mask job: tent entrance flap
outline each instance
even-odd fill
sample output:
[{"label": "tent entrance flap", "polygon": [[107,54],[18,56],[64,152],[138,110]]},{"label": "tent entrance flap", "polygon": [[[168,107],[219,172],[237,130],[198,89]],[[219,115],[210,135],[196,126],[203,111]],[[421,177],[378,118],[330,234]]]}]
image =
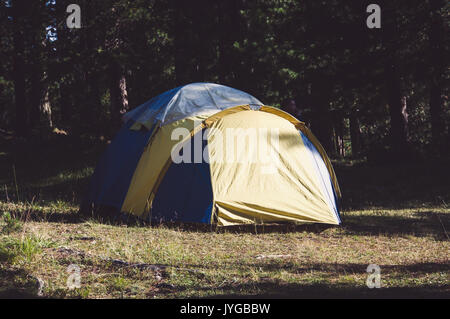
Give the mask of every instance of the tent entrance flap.
[{"label": "tent entrance flap", "polygon": [[178,128],[184,128],[193,133],[195,129],[201,129],[201,123],[209,116],[205,115],[186,119],[171,123],[160,128],[153,137],[152,143],[147,145],[140,159],[133,176],[126,196],[122,206],[121,210],[140,217],[144,217],[148,213],[157,190],[157,187],[162,180],[171,163],[171,152],[173,147],[181,141],[172,138],[172,132]]},{"label": "tent entrance flap", "polygon": [[[174,221],[189,222],[210,223],[213,198],[209,166],[206,162],[199,163],[191,162],[172,163],[165,174],[163,179],[157,190],[154,200],[153,199],[150,215],[150,219],[161,221]],[[194,148],[194,144],[189,142],[191,149],[191,154],[193,154]],[[195,134],[203,135],[203,131],[200,131]],[[207,144],[203,141],[203,147]]]}]

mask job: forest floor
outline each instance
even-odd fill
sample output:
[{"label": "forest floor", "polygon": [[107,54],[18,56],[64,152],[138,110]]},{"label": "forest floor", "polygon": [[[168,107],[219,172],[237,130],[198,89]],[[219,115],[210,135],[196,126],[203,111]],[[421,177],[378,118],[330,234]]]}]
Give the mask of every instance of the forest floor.
[{"label": "forest floor", "polygon": [[[283,298],[316,297],[450,297],[450,241],[450,168],[445,162],[373,165],[362,162],[341,161],[335,162],[336,173],[343,192],[342,225],[337,227],[281,225],[264,225],[235,229],[166,224],[153,226],[119,225],[81,217],[77,214],[78,205],[104,145],[70,144],[63,139],[45,144],[1,142],[0,153],[0,274],[0,297],[113,298],[199,298],[244,297]],[[381,288],[369,289],[366,284],[369,263],[380,266]],[[70,289],[68,284],[76,284],[78,269],[80,288]]]}]

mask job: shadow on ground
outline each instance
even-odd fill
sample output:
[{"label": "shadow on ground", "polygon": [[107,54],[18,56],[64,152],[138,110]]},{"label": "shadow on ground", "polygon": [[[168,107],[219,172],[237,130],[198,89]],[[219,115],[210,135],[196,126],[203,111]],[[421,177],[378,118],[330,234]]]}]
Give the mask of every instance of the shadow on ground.
[{"label": "shadow on ground", "polygon": [[62,223],[75,224],[82,223],[87,221],[87,219],[76,212],[69,213],[51,212],[46,212],[39,210],[30,210],[26,211],[10,211],[14,217],[23,221],[49,222],[56,223]]},{"label": "shadow on ground", "polygon": [[445,159],[410,163],[406,162],[378,165],[372,165],[365,163],[350,165],[339,163],[334,166],[343,196],[342,205],[343,210],[361,210],[376,207],[388,209],[410,208],[449,205],[450,201],[450,167]]},{"label": "shadow on ground", "polygon": [[299,232],[322,233],[327,230],[335,229],[348,235],[377,236],[381,235],[390,236],[403,236],[410,235],[418,237],[432,237],[436,240],[449,240],[450,214],[432,211],[418,211],[412,216],[403,217],[399,214],[393,215],[376,215],[370,214],[342,215],[342,225],[338,226],[322,224],[306,224],[296,225],[291,223],[256,225],[244,225],[221,227],[205,224],[173,222],[142,222],[133,217],[127,218],[112,218],[97,216],[89,216],[83,215],[78,212],[46,212],[38,210],[26,210],[24,211],[10,211],[14,216],[24,221],[40,221],[72,224],[81,223],[91,220],[112,225],[125,225],[137,227],[161,227],[178,231],[193,232],[241,233],[261,234],[278,233],[292,233]]},{"label": "shadow on ground", "polygon": [[390,236],[407,235],[412,235],[420,237],[427,236],[431,236],[438,240],[449,240],[447,229],[450,230],[450,214],[431,211],[422,211],[414,213],[414,217],[403,217],[399,215],[373,215],[369,214],[351,215],[344,215],[342,219],[342,228],[346,233],[350,234],[371,236],[386,235]]},{"label": "shadow on ground", "polygon": [[[348,284],[302,283],[289,283],[268,279],[255,282],[222,285],[216,289],[208,287],[196,287],[197,291],[211,291],[213,298],[285,298],[289,299],[302,298],[450,298],[450,288],[446,286],[425,285],[406,287],[383,287],[383,279],[390,275],[414,277],[435,273],[448,273],[450,269],[450,264],[426,263],[407,265],[380,265],[382,275],[381,288],[368,289],[364,282],[357,284],[353,282]],[[306,265],[301,267],[291,265],[290,272],[303,273],[320,272],[322,280],[329,283],[341,275],[352,273],[359,273],[367,276],[366,269],[367,265],[357,264],[331,264],[322,263]],[[277,263],[272,265],[257,264],[241,265],[242,268],[251,267],[260,267],[264,270],[276,270],[289,268],[289,263],[281,265]],[[213,292],[218,290],[225,292],[218,295]]]},{"label": "shadow on ground", "polygon": [[39,285],[37,279],[33,277],[24,270],[22,269],[5,269],[0,265],[0,299],[30,299],[39,298],[38,294]]},{"label": "shadow on ground", "polygon": [[[211,296],[207,298],[220,299],[224,298],[239,299],[251,298],[274,299],[306,299],[310,298],[319,299],[331,298],[344,299],[372,298],[376,299],[383,298],[439,298],[448,299],[450,296],[450,292],[445,292],[435,287],[429,286],[411,287],[370,289],[366,287],[357,288],[349,286],[339,286],[331,287],[327,285],[311,285],[289,284],[280,285],[275,283],[263,283],[259,284],[242,285],[235,287],[231,287],[235,290],[245,290],[256,289],[265,292],[260,294],[243,294],[235,293]],[[221,289],[226,289],[226,286]]]}]

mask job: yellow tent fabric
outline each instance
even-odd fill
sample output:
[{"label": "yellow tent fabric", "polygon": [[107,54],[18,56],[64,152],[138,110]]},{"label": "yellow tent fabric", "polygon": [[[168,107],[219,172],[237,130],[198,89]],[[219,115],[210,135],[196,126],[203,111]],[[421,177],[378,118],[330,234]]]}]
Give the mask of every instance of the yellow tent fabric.
[{"label": "yellow tent fabric", "polygon": [[318,140],[305,124],[305,123],[300,121],[290,114],[279,109],[273,107],[267,106],[261,106],[260,111],[271,113],[279,116],[289,121],[307,137],[316,148],[320,154],[329,172],[337,196],[341,199],[341,193],[339,185],[332,165],[324,149]]},{"label": "yellow tent fabric", "polygon": [[[311,141],[320,154],[328,170],[338,196],[340,196],[339,187],[331,164],[321,145],[304,124],[285,112],[265,105],[258,110],[252,110],[247,104],[227,109],[213,115],[209,114],[199,115],[174,122],[155,129],[139,161],[126,194],[121,210],[142,218],[148,217],[158,187],[168,168],[172,164],[171,153],[174,146],[181,141],[170,138],[175,128],[186,128],[191,134],[183,140],[185,141],[203,128],[208,127],[208,149],[213,197],[213,211],[210,222],[216,221],[221,226],[240,224],[278,221],[315,222],[333,224],[339,224],[339,220],[329,203],[318,179],[313,157],[303,142],[300,131]],[[265,155],[272,154],[261,159],[261,145],[265,147]],[[273,140],[270,133],[274,130],[278,138]],[[256,144],[253,139],[256,131],[259,139]],[[229,129],[234,133],[228,136]]]},{"label": "yellow tent fabric", "polygon": [[[229,225],[246,223],[280,221],[317,222],[333,224],[340,224],[336,216],[329,206],[319,184],[310,154],[302,141],[300,134],[295,126],[284,118],[271,113],[249,110],[246,110],[224,116],[211,125],[212,132],[208,139],[208,145],[214,201],[215,217],[219,225]],[[233,143],[227,139],[235,136],[227,136],[226,129],[244,130],[264,129],[273,128],[278,129],[278,144],[268,136],[266,140],[268,149],[278,156],[278,160],[271,158],[269,162],[259,161],[252,161],[258,151],[252,142],[250,136],[240,135],[240,144],[246,149],[245,158],[241,158],[237,161],[226,160],[236,154],[237,141]],[[224,147],[224,145],[232,145],[236,147]]]}]

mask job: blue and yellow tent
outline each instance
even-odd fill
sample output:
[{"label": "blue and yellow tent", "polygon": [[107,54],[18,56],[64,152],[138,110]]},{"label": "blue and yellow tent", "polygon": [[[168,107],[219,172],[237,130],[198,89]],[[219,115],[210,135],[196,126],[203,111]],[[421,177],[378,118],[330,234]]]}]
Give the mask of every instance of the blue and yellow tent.
[{"label": "blue and yellow tent", "polygon": [[[170,221],[213,223],[228,225],[285,221],[313,223],[341,224],[336,199],[340,197],[340,190],[331,164],[323,148],[304,123],[287,113],[264,104],[250,94],[228,87],[210,83],[194,83],[170,90],[154,98],[124,115],[124,125],[102,156],[93,175],[85,206],[95,211],[107,207],[112,212],[130,214],[143,219]],[[251,161],[241,158],[258,152],[251,137],[253,131],[265,149],[276,156],[266,157],[262,160]],[[200,159],[179,161],[180,157],[196,157],[200,148],[204,156]],[[277,133],[277,141],[264,135],[269,129]],[[223,160],[233,158],[237,143],[241,146],[241,151],[234,160]],[[174,161],[174,154],[178,154],[178,159]],[[179,136],[179,132],[189,133]]]}]

